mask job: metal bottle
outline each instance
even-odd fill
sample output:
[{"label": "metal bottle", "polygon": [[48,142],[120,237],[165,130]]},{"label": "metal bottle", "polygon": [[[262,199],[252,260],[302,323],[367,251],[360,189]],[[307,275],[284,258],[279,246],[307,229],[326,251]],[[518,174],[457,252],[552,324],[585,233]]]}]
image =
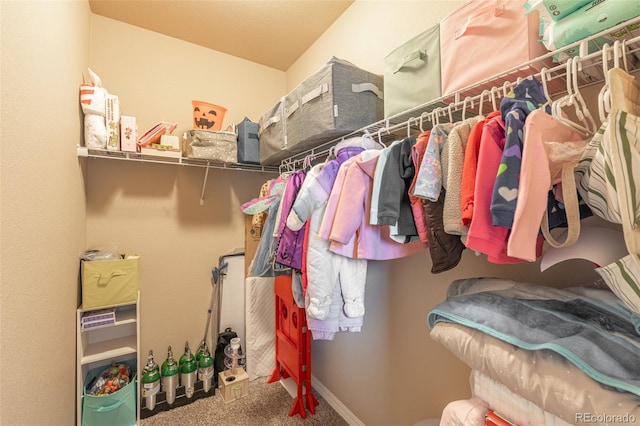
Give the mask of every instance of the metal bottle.
[{"label": "metal bottle", "polygon": [[204,353],[205,349],[208,350],[208,346],[205,340],[202,340],[200,344],[199,348],[195,356],[196,357],[196,361],[198,362],[201,360],[200,359]]},{"label": "metal bottle", "polygon": [[[181,368],[184,363],[186,359],[187,352],[189,351],[190,347],[188,341],[185,341],[184,350],[183,354],[180,356],[179,361],[179,368]],[[180,385],[183,385],[184,387],[184,384],[181,379]]]},{"label": "metal bottle", "polygon": [[197,374],[197,365],[195,357],[192,354],[187,344],[185,355],[184,353],[184,361],[181,360],[180,372],[181,382],[185,389],[185,394],[187,398],[191,398],[194,394],[196,378]]},{"label": "metal bottle", "polygon": [[171,346],[169,346],[167,358],[162,365],[161,371],[162,381],[162,388],[166,395],[166,401],[170,406],[175,401],[176,395],[176,389],[179,384],[179,365],[173,357]]},{"label": "metal bottle", "polygon": [[142,395],[145,399],[145,405],[147,409],[152,410],[154,409],[156,402],[156,395],[160,390],[160,369],[154,360],[153,351],[149,349],[148,362],[142,372]]},{"label": "metal bottle", "polygon": [[206,342],[203,342],[198,353],[200,355],[199,359],[196,355],[198,366],[198,380],[203,381],[203,389],[206,394],[211,386],[214,373],[214,360],[210,353]]}]

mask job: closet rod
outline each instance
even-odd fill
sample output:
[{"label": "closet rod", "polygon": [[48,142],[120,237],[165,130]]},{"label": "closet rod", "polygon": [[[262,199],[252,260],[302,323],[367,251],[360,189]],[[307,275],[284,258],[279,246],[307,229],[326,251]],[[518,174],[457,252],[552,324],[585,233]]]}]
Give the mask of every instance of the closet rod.
[{"label": "closet rod", "polygon": [[[630,50],[627,54],[638,52],[640,48],[632,45],[640,42],[640,36],[625,39],[623,35],[630,36],[629,27],[635,24],[640,24],[640,17],[636,17],[608,29],[519,65],[451,93],[366,126],[341,137],[329,141],[304,152],[282,160],[279,169],[280,173],[296,170],[310,154],[319,159],[329,154],[335,145],[347,138],[368,134],[385,144],[397,137],[394,133],[408,126],[410,122],[431,117],[435,118],[435,114],[448,114],[449,110],[459,119],[461,116],[460,111],[465,103],[471,102],[479,108],[478,102],[488,96],[493,96],[496,90],[503,90],[507,85],[514,87],[519,78],[525,78],[531,75],[540,78],[540,72],[533,74],[524,70],[530,70],[534,64],[536,69],[547,69],[547,83],[560,79],[556,84],[561,88],[557,90],[550,90],[550,95],[559,95],[566,92],[564,78],[566,74],[566,63],[553,62],[558,55],[577,50],[580,66],[582,87],[603,82],[604,76],[596,77],[584,72],[593,67],[602,66],[602,46],[597,42],[600,37],[616,33],[619,40],[625,40],[625,44]],[[590,44],[598,49],[592,53],[587,53]],[[382,132],[387,133],[382,141]],[[628,71],[634,71],[640,63],[634,68]]]}]

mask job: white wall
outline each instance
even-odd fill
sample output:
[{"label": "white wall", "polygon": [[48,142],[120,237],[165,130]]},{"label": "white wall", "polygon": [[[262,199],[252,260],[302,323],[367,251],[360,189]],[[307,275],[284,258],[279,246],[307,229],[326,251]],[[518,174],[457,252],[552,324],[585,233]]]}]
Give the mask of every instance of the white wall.
[{"label": "white wall", "polygon": [[0,250],[0,378],[0,424],[31,425],[72,425],[75,420],[75,311],[78,300],[78,257],[85,245],[85,203],[83,181],[83,162],[76,157],[76,146],[81,135],[82,119],[78,99],[80,73],[88,64],[90,12],[87,1],[1,1],[0,5],[1,49],[0,209],[1,213]]}]

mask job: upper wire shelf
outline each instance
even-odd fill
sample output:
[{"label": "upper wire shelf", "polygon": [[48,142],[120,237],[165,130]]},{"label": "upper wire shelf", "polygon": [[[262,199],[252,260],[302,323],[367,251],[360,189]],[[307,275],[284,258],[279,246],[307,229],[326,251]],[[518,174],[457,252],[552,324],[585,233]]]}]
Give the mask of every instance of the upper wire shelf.
[{"label": "upper wire shelf", "polygon": [[227,163],[213,160],[182,157],[168,157],[148,155],[135,152],[89,148],[78,146],[78,157],[88,157],[99,158],[134,161],[146,163],[170,164],[206,168],[260,172],[278,173],[279,169],[278,166],[257,165],[240,163]]},{"label": "upper wire shelf", "polygon": [[496,98],[502,97],[522,79],[532,76],[540,78],[541,70],[545,70],[549,96],[561,95],[566,92],[566,60],[572,57],[578,57],[578,81],[581,87],[604,82],[602,45],[600,41],[604,36],[616,33],[616,40],[624,41],[627,53],[634,60],[628,61],[628,71],[632,72],[640,69],[640,59],[637,54],[640,50],[640,35],[635,34],[640,26],[640,17],[636,17],[608,29],[509,69],[456,91],[368,125],[341,137],[333,139],[308,150],[282,160],[279,167],[280,173],[296,170],[311,159],[322,159],[329,155],[335,145],[346,138],[368,134],[383,145],[387,145],[391,142],[407,135],[412,131],[424,131],[429,129],[442,118],[451,122],[462,120],[464,114],[478,114],[492,110],[496,103]]}]

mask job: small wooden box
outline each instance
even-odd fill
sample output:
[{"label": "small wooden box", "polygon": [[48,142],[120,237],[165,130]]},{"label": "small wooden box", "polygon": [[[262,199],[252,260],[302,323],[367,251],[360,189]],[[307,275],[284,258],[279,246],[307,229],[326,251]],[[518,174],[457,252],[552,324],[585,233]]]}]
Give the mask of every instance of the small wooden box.
[{"label": "small wooden box", "polygon": [[229,369],[219,373],[219,385],[220,393],[225,403],[231,402],[235,400],[239,399],[248,395],[249,385],[249,379],[248,375],[244,369],[238,367],[238,374],[233,375]]}]

